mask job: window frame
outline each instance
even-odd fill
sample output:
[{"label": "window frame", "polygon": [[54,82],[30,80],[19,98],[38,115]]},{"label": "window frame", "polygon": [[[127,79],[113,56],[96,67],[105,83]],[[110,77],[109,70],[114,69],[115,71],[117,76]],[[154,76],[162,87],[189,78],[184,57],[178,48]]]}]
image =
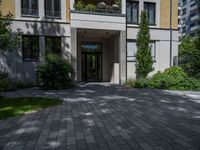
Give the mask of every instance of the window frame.
[{"label": "window frame", "polygon": [[59,54],[52,52],[51,53],[61,56],[62,56],[62,38],[59,36],[45,36],[45,50],[47,50],[47,44],[46,46],[47,42],[47,38],[52,38],[50,39],[55,38],[60,39],[60,54]]},{"label": "window frame", "polygon": [[[47,0],[44,0],[44,10],[45,18],[48,19],[62,19],[62,15],[61,12],[62,14],[61,7],[62,3],[61,5],[62,0],[59,0],[60,4],[59,6],[59,10],[60,14],[59,17],[54,16],[56,15],[53,16],[47,15],[47,14],[46,10],[47,12],[46,4]],[[58,1],[56,0],[51,0],[51,5],[52,3],[51,10],[53,12],[55,12],[55,1]]]},{"label": "window frame", "polygon": [[[26,17],[39,18],[39,0],[37,0],[37,15],[31,14],[24,14],[22,10],[23,8],[24,10],[23,5],[23,1],[25,0],[21,0],[21,17]],[[32,11],[32,6],[30,4],[30,2],[33,0],[26,0],[29,1],[29,5],[30,7],[31,6],[31,9]],[[30,8],[29,8],[29,9],[30,9]]]},{"label": "window frame", "polygon": [[[128,24],[134,24],[138,25],[139,23],[139,12],[140,4],[139,6],[140,2],[138,1],[134,1],[128,0],[126,4],[127,5],[127,3],[131,3],[131,21],[133,17],[133,13],[132,9],[133,11],[132,7],[133,8],[132,4],[135,3],[137,4],[137,22],[129,21],[128,22],[127,17],[129,16],[125,15],[128,16],[126,17],[127,23]],[[127,15],[128,8],[127,10],[127,6],[126,7],[126,13]]]},{"label": "window frame", "polygon": [[[36,35],[22,35],[22,60],[25,61],[39,62],[40,56],[40,37]],[[24,39],[26,37],[30,37],[28,38],[37,37],[38,39],[38,47],[37,54],[37,58],[25,58],[25,54]],[[32,40],[31,38],[31,47],[30,45],[32,51],[32,44],[33,46]]]},{"label": "window frame", "polygon": [[143,8],[145,12],[146,8],[145,10],[145,4],[153,4],[155,7],[154,11],[155,9],[154,14],[154,23],[152,24],[149,23],[149,13],[147,13],[148,24],[151,26],[156,26],[157,21],[156,23],[157,19],[156,16],[157,18],[156,12],[157,14],[156,8],[156,4],[157,6],[156,2],[150,2],[146,1],[148,2],[145,1],[143,4]]}]

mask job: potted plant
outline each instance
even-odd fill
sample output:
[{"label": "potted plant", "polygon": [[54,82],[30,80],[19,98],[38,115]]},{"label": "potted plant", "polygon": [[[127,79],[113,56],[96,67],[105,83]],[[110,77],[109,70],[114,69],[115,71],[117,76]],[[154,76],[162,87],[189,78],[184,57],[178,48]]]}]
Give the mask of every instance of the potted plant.
[{"label": "potted plant", "polygon": [[97,4],[97,11],[101,12],[105,12],[106,8],[106,6],[105,2],[101,2]]}]

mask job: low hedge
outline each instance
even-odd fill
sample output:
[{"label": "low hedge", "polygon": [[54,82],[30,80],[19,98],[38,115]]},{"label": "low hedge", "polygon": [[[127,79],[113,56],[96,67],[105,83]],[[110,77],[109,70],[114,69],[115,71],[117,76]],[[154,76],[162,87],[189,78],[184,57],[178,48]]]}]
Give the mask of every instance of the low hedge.
[{"label": "low hedge", "polygon": [[15,80],[11,79],[7,73],[0,72],[0,92],[10,91],[19,89],[32,87],[35,86],[33,83],[28,83],[17,81],[13,81]]},{"label": "low hedge", "polygon": [[161,73],[161,72],[156,73],[152,78],[147,79],[147,78],[134,81],[130,84],[130,80],[128,84],[131,85],[133,86],[131,87],[142,88],[147,88],[160,89],[179,90],[200,90],[200,80],[193,78],[189,77],[180,67],[177,67],[175,66],[168,69]]}]

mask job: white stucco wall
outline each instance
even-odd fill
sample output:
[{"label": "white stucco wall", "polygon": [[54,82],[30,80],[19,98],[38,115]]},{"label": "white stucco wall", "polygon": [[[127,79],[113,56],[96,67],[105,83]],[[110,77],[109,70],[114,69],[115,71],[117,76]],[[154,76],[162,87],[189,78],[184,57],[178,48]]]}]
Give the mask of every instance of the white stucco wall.
[{"label": "white stucco wall", "polygon": [[106,15],[104,15],[88,14],[72,12],[71,15],[71,27],[74,28],[94,29],[110,30],[114,30],[118,31],[122,30],[126,30],[126,17],[124,16]]},{"label": "white stucco wall", "polygon": [[[170,67],[170,31],[168,30],[156,29],[152,29],[150,30],[151,40],[155,41],[156,50],[155,55],[155,61],[153,67],[154,67],[154,71],[149,74],[150,77],[158,71],[164,71],[165,69]],[[172,62],[174,57],[174,56],[178,56],[178,31],[173,31],[173,36],[172,55]],[[136,78],[135,69],[135,63],[137,62],[127,62],[127,79],[134,79]],[[127,31],[127,36],[128,40],[136,40],[136,37],[138,30],[137,28],[128,28]]]}]

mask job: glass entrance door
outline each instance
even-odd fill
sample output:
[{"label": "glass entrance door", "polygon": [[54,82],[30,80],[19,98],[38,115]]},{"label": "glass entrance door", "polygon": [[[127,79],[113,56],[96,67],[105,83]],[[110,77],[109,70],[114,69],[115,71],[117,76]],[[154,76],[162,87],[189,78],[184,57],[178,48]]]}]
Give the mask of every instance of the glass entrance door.
[{"label": "glass entrance door", "polygon": [[98,82],[102,80],[102,66],[101,62],[102,58],[101,49],[98,44],[84,44],[81,46],[82,54],[82,81],[87,82]]}]

